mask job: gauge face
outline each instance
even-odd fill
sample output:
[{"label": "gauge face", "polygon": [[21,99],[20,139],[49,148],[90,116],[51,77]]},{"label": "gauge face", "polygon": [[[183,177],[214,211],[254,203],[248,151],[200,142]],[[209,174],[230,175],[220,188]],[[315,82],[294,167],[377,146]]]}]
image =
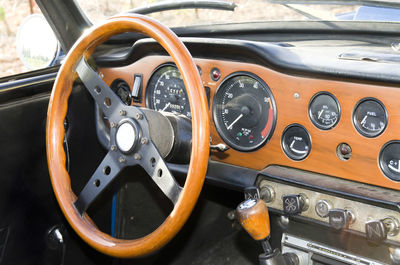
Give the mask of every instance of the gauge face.
[{"label": "gauge face", "polygon": [[334,127],[338,122],[340,118],[340,106],[336,98],[331,94],[327,92],[320,92],[314,96],[311,100],[309,107],[309,115],[311,120],[316,127],[324,130],[328,130]]},{"label": "gauge face", "polygon": [[307,157],[311,150],[311,139],[307,130],[302,126],[298,124],[292,124],[287,127],[284,132],[282,138],[282,146],[285,153],[288,157],[294,160],[302,160]]},{"label": "gauge face", "polygon": [[400,181],[400,141],[392,141],[386,144],[385,144],[380,153],[379,158],[379,164],[381,169],[386,176],[391,179],[396,181]]},{"label": "gauge face", "polygon": [[242,151],[251,151],[256,149],[266,142],[272,134],[275,125],[276,115],[275,103],[271,92],[266,84],[259,78],[251,74],[245,73],[236,73],[227,77],[221,84],[214,97],[213,104],[213,115],[217,130],[225,142],[234,149]]},{"label": "gauge face", "polygon": [[364,136],[369,137],[375,137],[381,134],[385,129],[387,125],[387,114],[386,110],[384,106],[381,102],[376,99],[371,98],[367,98],[360,101],[357,105],[353,113],[353,122],[358,132]]},{"label": "gauge face", "polygon": [[129,86],[124,80],[120,79],[117,79],[113,81],[110,87],[117,95],[125,105],[131,105],[131,94]]},{"label": "gauge face", "polygon": [[184,83],[182,77],[180,73],[176,67],[172,65],[163,65],[158,68],[153,74],[150,79],[146,89],[147,93],[146,98],[147,106],[158,111],[174,112],[185,115],[189,118],[191,118],[190,106]]}]

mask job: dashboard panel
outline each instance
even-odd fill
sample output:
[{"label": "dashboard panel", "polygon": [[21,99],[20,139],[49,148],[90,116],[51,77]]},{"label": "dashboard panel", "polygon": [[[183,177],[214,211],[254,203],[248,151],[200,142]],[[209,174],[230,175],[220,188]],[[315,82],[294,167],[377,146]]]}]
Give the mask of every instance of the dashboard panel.
[{"label": "dashboard panel", "polygon": [[[389,142],[398,140],[398,132],[400,121],[400,115],[396,112],[400,107],[400,103],[397,99],[400,95],[399,87],[366,82],[361,83],[344,80],[330,80],[285,74],[257,64],[221,60],[205,59],[194,59],[200,70],[204,86],[210,88],[210,113],[212,144],[226,143],[215,126],[212,109],[216,93],[221,84],[228,76],[240,72],[245,72],[260,78],[269,88],[274,99],[276,107],[276,119],[275,128],[269,139],[264,142],[260,148],[250,152],[231,148],[224,152],[212,151],[211,156],[212,160],[257,170],[261,170],[271,165],[277,165],[290,167],[374,185],[400,190],[400,183],[394,178],[387,178],[380,167],[390,171],[389,165],[398,170],[398,157],[389,155],[386,162],[380,164],[379,159],[383,146],[387,147]],[[152,74],[160,65],[171,63],[171,58],[167,56],[147,56],[125,67],[99,69],[104,75],[105,82],[109,85],[119,77],[132,86],[135,74],[141,74],[143,78],[143,88],[146,88]],[[282,143],[282,137],[289,127],[296,125],[305,129],[309,137],[309,145],[303,144],[304,149],[308,145],[307,155],[298,159],[290,158]],[[336,111],[334,105],[326,106],[327,112],[336,113],[337,117],[327,121],[320,121],[328,127],[326,128],[316,126],[316,121],[312,117],[310,104],[320,94],[331,96],[339,105]],[[357,112],[358,106],[367,99],[377,102],[383,111],[384,125],[377,134],[372,126],[376,117],[380,123],[382,117],[382,113],[369,114],[366,119],[366,111]],[[325,111],[321,114],[324,104],[317,104],[315,111],[317,120],[326,115]],[[371,129],[372,135],[363,133],[362,126],[368,122],[367,131]],[[141,105],[145,106],[146,91],[142,90]],[[216,68],[221,73],[218,79],[212,74]],[[360,120],[358,126],[354,121],[356,115]]]}]

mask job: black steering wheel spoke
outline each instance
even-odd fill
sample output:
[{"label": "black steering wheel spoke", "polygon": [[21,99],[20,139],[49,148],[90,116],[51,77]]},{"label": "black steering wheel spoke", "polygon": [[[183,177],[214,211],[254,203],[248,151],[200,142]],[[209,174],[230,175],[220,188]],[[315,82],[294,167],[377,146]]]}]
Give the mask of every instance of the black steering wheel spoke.
[{"label": "black steering wheel spoke", "polygon": [[121,100],[111,89],[100,77],[88,64],[83,56],[76,67],[76,71],[79,77],[99,107],[106,117],[110,119],[112,115],[116,113],[120,109],[124,106]]},{"label": "black steering wheel spoke", "polygon": [[182,188],[177,182],[170,171],[166,163],[158,151],[155,145],[151,142],[142,148],[143,158],[140,164],[155,183],[160,189],[171,201],[175,205],[177,202],[181,192]]},{"label": "black steering wheel spoke", "polygon": [[109,185],[118,175],[121,171],[126,165],[125,161],[120,161],[121,157],[120,157],[118,152],[110,151],[104,158],[91,177],[81,192],[78,198],[74,204],[79,213],[83,215],[84,213],[95,200]]}]

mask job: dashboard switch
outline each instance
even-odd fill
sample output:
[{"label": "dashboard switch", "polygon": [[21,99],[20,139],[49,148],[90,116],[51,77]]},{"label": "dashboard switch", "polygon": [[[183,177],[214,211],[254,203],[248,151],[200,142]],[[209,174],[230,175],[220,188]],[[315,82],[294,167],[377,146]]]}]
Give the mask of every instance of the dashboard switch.
[{"label": "dashboard switch", "polygon": [[305,195],[301,194],[296,194],[298,195],[287,195],[283,196],[283,209],[285,214],[288,215],[297,215],[304,211],[308,209],[308,199]]},{"label": "dashboard switch", "polygon": [[346,229],[349,227],[350,223],[354,222],[354,215],[349,210],[343,209],[334,209],[330,210],[328,215],[329,217],[329,223],[332,228],[338,230]]},{"label": "dashboard switch", "polygon": [[260,196],[263,201],[264,199],[264,202],[269,203],[275,200],[275,192],[273,188],[270,186],[266,185],[262,187],[260,191]]},{"label": "dashboard switch", "polygon": [[387,238],[387,229],[383,221],[381,220],[374,220],[366,222],[365,227],[366,234],[369,241],[376,242],[378,243],[381,242]]},{"label": "dashboard switch", "polygon": [[324,218],[328,217],[329,213],[329,212],[332,208],[331,203],[325,200],[320,200],[316,203],[315,208],[315,210],[318,216],[322,218]]}]

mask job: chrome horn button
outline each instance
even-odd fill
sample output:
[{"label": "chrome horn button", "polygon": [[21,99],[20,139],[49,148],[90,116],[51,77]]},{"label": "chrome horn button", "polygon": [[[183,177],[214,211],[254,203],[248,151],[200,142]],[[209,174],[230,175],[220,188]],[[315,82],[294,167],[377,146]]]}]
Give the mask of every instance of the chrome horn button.
[{"label": "chrome horn button", "polygon": [[134,148],[137,142],[138,138],[138,134],[137,130],[134,125],[130,122],[128,121],[124,121],[126,122],[121,123],[117,129],[115,138],[117,146],[118,146],[119,150],[125,153],[127,153],[131,152]]}]

